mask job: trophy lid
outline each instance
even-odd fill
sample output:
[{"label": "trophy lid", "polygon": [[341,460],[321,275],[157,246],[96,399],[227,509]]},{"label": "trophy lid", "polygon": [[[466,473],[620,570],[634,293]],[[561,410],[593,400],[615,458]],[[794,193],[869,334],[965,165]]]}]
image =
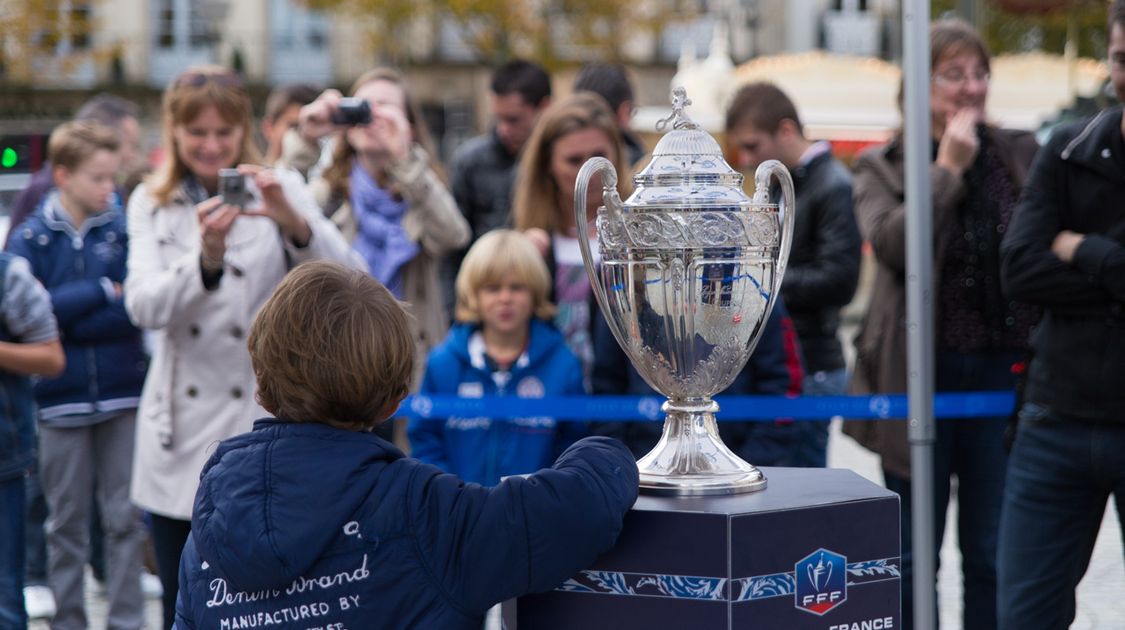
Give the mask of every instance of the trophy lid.
[{"label": "trophy lid", "polygon": [[684,88],[676,87],[672,95],[672,114],[657,123],[657,131],[662,130],[671,124],[672,129],[659,140],[652,153],[651,161],[634,179],[636,189],[664,189],[662,193],[650,192],[648,201],[669,201],[668,193],[685,192],[683,186],[687,186],[697,193],[702,193],[698,186],[707,186],[706,196],[715,203],[748,201],[742,190],[743,176],[732,168],[726,161],[719,143],[685,113],[684,108],[691,103]]}]

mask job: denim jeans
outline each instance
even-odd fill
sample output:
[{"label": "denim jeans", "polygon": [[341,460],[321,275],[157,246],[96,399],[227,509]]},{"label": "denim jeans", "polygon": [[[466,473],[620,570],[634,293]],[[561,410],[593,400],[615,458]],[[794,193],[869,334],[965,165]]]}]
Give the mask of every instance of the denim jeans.
[{"label": "denim jeans", "polygon": [[21,476],[0,481],[0,628],[9,629],[21,629],[26,627],[27,622],[23,598],[23,590],[25,566],[24,516],[25,510],[25,479]]},{"label": "denim jeans", "polygon": [[[1004,439],[1007,417],[966,419],[948,418],[937,420],[934,450],[934,514],[935,548],[930,551],[937,567],[938,551],[942,546],[947,509],[951,493],[951,478],[957,476],[958,523],[958,540],[961,554],[964,590],[963,630],[990,630],[996,628],[996,559],[1001,502],[1003,497],[1007,459]],[[961,354],[941,353],[938,358],[935,383],[937,391],[984,391],[1010,389],[1015,385],[1010,366],[1021,358],[1018,353]],[[913,627],[913,595],[912,494],[910,480],[894,476],[884,471],[887,488],[901,496],[902,584],[902,628],[909,630]]]},{"label": "denim jeans", "polygon": [[999,555],[998,628],[1023,630],[1068,628],[1074,619],[1076,607],[1075,590],[1087,569],[1110,494],[1115,499],[1119,520],[1125,513],[1125,425],[1091,424],[1057,416],[1040,406],[1029,402],[1021,409],[1019,426],[1010,459],[1002,512]]}]

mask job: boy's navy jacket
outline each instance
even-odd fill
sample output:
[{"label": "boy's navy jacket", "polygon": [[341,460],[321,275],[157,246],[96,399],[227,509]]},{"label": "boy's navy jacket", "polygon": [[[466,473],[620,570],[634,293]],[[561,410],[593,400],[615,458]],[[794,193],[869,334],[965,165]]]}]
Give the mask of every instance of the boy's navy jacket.
[{"label": "boy's navy jacket", "polygon": [[79,230],[66,218],[55,193],[51,193],[36,212],[21,225],[11,239],[7,250],[28,260],[33,273],[49,292],[66,358],[66,370],[59,377],[39,380],[34,389],[40,418],[45,421],[68,415],[82,415],[137,408],[147,368],[141,333],[131,322],[120,298],[111,299],[106,285],[110,282],[124,283],[126,273],[127,235],[124,215],[114,204],[105,212],[87,219]]},{"label": "boy's navy jacket", "polygon": [[613,545],[637,495],[638,475],[633,457],[619,442],[606,438],[585,438],[566,450],[553,467],[528,477],[511,477],[493,489],[472,484],[402,454],[396,447],[372,434],[333,428],[326,425],[265,419],[256,422],[253,431],[222,442],[203,470],[194,508],[191,535],[182,556],[176,617],[178,630],[244,628],[270,625],[281,628],[411,628],[480,630],[487,608],[508,598],[551,589],[590,564]]},{"label": "boy's navy jacket", "polygon": [[[466,480],[487,485],[496,485],[502,476],[530,473],[549,465],[565,447],[587,433],[582,423],[543,417],[498,420],[483,418],[412,419],[408,427],[413,456],[426,463],[433,464]],[[563,335],[549,323],[533,318],[530,323],[528,346],[525,355],[511,367],[510,378],[504,387],[498,386],[483,361],[483,348],[471,342],[480,326],[465,324],[454,325],[444,342],[430,352],[420,394],[453,394],[468,398],[511,395],[526,398],[540,398],[546,396],[577,396],[585,394],[580,362],[567,347]]]}]

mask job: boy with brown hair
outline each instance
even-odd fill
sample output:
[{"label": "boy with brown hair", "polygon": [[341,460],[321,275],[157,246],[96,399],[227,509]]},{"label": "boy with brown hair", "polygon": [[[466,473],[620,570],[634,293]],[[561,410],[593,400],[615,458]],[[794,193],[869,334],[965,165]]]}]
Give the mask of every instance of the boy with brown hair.
[{"label": "boy with brown hair", "polygon": [[90,547],[91,482],[96,480],[98,504],[105,536],[106,576],[111,627],[140,629],[143,625],[143,598],[140,588],[140,564],[144,535],[138,511],[129,500],[136,411],[147,367],[141,334],[125,313],[122,285],[125,279],[128,242],[124,216],[115,202],[115,180],[121,164],[119,135],[108,127],[84,120],[58,126],[48,141],[48,154],[55,186],[39,209],[14,234],[8,250],[27,259],[35,276],[47,288],[67,359],[66,371],[56,378],[39,380],[34,389],[40,429],[39,475],[47,502],[48,581],[58,606],[51,625],[56,630],[87,627],[84,605],[84,570]]},{"label": "boy with brown hair", "polygon": [[569,448],[554,465],[526,478],[509,478],[494,488],[482,488],[410,458],[368,431],[392,415],[409,389],[415,360],[409,317],[387,289],[367,274],[333,263],[310,261],[292,271],[258,313],[248,340],[262,407],[277,417],[257,421],[252,432],[222,442],[204,469],[195,503],[191,536],[182,557],[176,624],[181,629],[264,625],[366,628],[480,628],[487,608],[510,597],[553,588],[613,545],[625,515],[636,498],[638,477],[634,460],[622,445],[604,438],[588,438]]}]

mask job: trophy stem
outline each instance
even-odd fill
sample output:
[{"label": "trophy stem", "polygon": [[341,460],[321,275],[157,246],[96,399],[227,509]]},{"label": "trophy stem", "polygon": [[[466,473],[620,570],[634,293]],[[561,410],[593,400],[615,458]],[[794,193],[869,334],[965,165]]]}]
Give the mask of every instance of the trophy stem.
[{"label": "trophy stem", "polygon": [[652,451],[638,461],[641,492],[650,495],[676,496],[740,494],[764,489],[767,484],[766,478],[757,468],[741,459],[726,447],[719,436],[715,414],[720,407],[708,397],[694,399],[676,400],[669,399],[662,407],[666,414],[662,437]]}]

